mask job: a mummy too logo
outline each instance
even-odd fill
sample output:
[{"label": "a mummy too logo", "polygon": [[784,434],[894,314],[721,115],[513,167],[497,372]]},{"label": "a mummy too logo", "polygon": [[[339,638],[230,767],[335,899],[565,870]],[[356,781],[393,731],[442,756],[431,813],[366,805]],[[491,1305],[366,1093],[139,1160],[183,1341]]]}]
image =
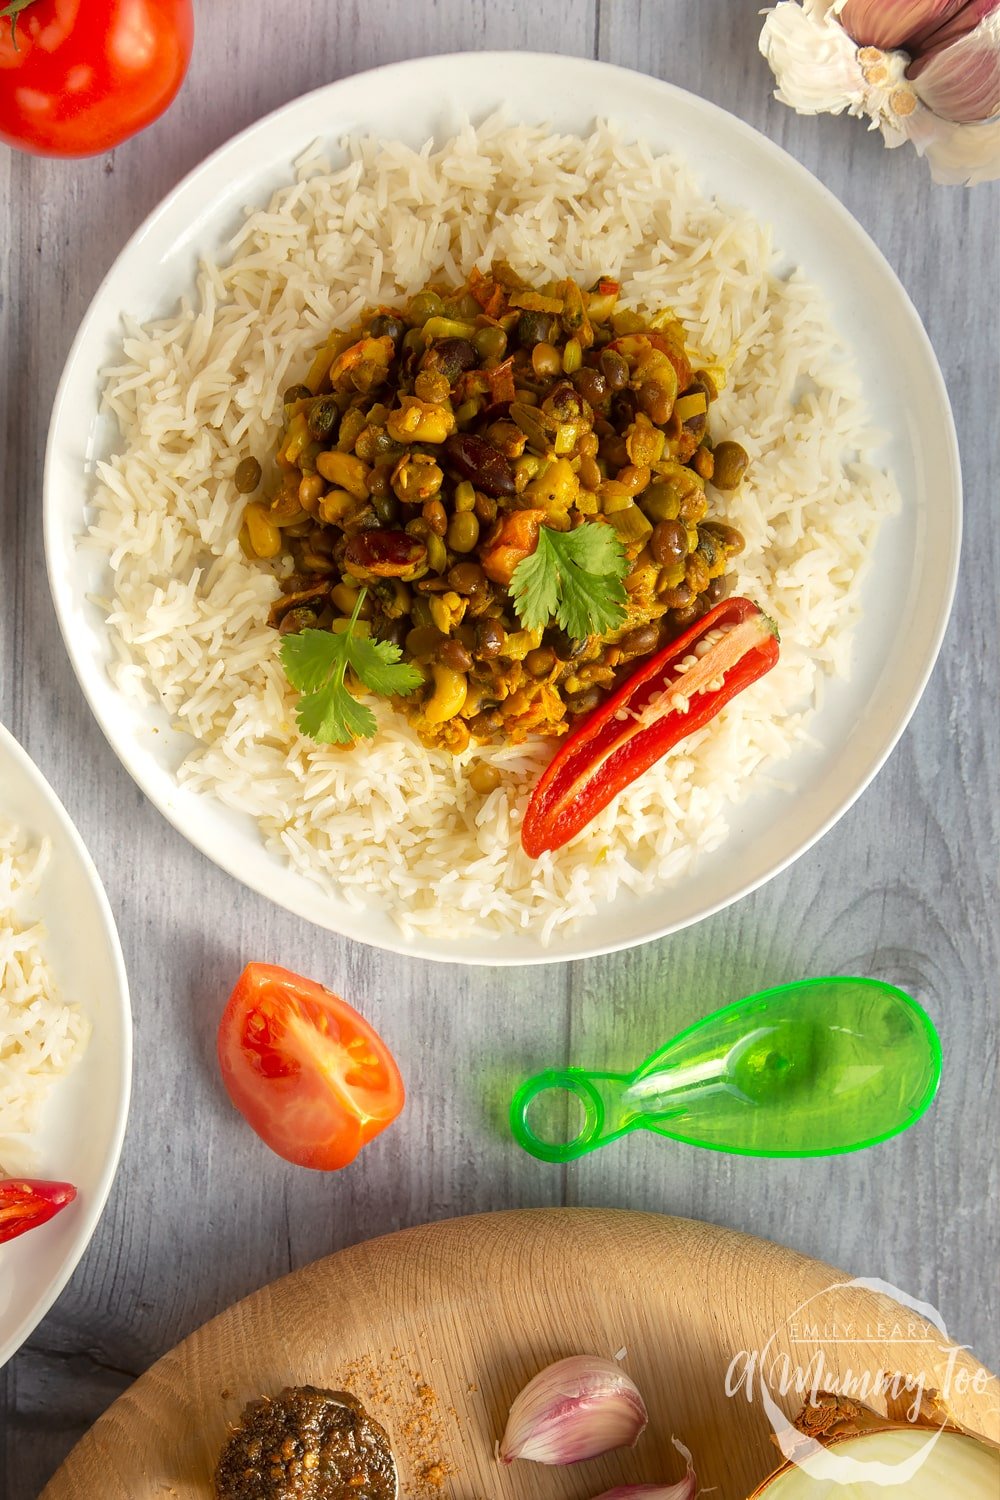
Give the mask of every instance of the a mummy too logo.
[{"label": "a mummy too logo", "polygon": [[[962,1348],[951,1343],[939,1311],[877,1278],[855,1278],[829,1287],[801,1303],[760,1349],[740,1349],[732,1358],[726,1375],[726,1395],[759,1405],[766,1414],[782,1456],[815,1479],[839,1485],[865,1483],[888,1488],[907,1484],[926,1462],[940,1438],[943,1425],[927,1425],[928,1414],[971,1391],[984,1396],[998,1381],[984,1369],[971,1370],[961,1361]],[[873,1408],[886,1401],[900,1423],[910,1423],[927,1438],[903,1461],[893,1464],[853,1457],[838,1444],[828,1447],[797,1429],[778,1404],[781,1399],[794,1408],[818,1405],[822,1394],[845,1397]],[[867,1309],[851,1322],[830,1316],[830,1307],[850,1305],[852,1291],[880,1294],[880,1316],[870,1316],[871,1298],[856,1298]],[[887,1345],[906,1346],[906,1377],[885,1370],[884,1351]],[[850,1347],[849,1360],[842,1355]],[[932,1420],[944,1424],[944,1416]]]}]

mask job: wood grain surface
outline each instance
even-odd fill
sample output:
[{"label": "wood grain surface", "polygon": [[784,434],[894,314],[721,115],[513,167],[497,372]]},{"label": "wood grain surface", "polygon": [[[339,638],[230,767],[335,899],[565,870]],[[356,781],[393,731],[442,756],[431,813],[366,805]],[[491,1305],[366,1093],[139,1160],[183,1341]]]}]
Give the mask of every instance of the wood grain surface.
[{"label": "wood grain surface", "polygon": [[[196,56],[185,88],[165,119],[106,157],[67,164],[0,152],[0,717],[26,746],[73,815],[103,875],[122,933],[136,1016],[135,1092],[121,1172],[93,1244],[59,1303],[0,1377],[0,1496],[31,1500],[95,1417],[167,1348],[237,1298],[335,1249],[408,1225],[488,1209],[586,1203],[668,1211],[754,1232],[862,1274],[881,1276],[940,1308],[951,1334],[995,1369],[1000,1362],[996,1126],[1000,950],[997,744],[1000,736],[998,317],[1000,191],[937,188],[909,148],[889,152],[855,120],[799,117],[773,100],[771,75],[757,53],[758,5],[747,0],[409,0],[200,0]],[[373,64],[421,54],[483,47],[524,47],[597,56],[663,77],[713,99],[786,147],[836,193],[884,251],[917,306],[940,359],[957,418],[966,486],[966,538],[956,608],[940,661],[914,720],[887,766],[844,820],[782,878],[699,927],[633,952],[565,967],[491,973],[402,961],[321,932],[244,890],[187,845],[143,799],[102,738],[73,679],[51,610],[42,556],[40,494],[45,429],[59,373],[85,306],[125,239],[177,179],[237,129],[306,89]],[[831,971],[867,973],[901,984],[924,1001],[942,1032],[946,1073],[935,1108],[907,1135],[858,1157],[802,1162],[731,1159],[639,1136],[561,1170],[514,1151],[502,1123],[513,1082],[544,1064],[632,1065],[700,1012],[768,985]],[[297,966],[365,1005],[402,1061],[410,1090],[406,1116],[341,1177],[313,1177],[273,1158],[228,1106],[215,1071],[214,1034],[222,1002],[249,957]]]},{"label": "wood grain surface", "polygon": [[[415,1228],[337,1253],[264,1288],[206,1325],[156,1364],[98,1421],[45,1489],[43,1500],[154,1500],[168,1490],[173,1500],[205,1500],[222,1445],[247,1402],[302,1383],[355,1392],[391,1436],[403,1496],[434,1496],[443,1477],[450,1495],[508,1500],[560,1500],[626,1483],[653,1483],[680,1476],[683,1467],[670,1439],[675,1434],[694,1452],[700,1484],[723,1500],[743,1500],[778,1464],[756,1372],[755,1358],[763,1371],[825,1369],[831,1383],[884,1370],[963,1392],[953,1413],[966,1427],[997,1436],[997,1380],[929,1327],[871,1289],[842,1286],[843,1274],[782,1247],[700,1222],[624,1211],[563,1209],[484,1215]],[[500,1467],[494,1451],[514,1395],[543,1366],[576,1353],[616,1358],[646,1397],[650,1424],[636,1447],[569,1469],[527,1462]],[[786,1400],[773,1396],[792,1418],[802,1402],[793,1388]]]}]

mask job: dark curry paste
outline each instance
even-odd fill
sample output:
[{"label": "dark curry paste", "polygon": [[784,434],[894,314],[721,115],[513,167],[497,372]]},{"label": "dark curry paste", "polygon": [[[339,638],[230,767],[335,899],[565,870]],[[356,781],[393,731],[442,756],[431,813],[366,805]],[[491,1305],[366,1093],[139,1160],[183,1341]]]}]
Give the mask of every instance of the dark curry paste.
[{"label": "dark curry paste", "polygon": [[249,1403],[224,1448],[215,1473],[216,1500],[397,1500],[397,1474],[388,1436],[352,1394],[305,1386],[284,1389],[279,1396]]}]

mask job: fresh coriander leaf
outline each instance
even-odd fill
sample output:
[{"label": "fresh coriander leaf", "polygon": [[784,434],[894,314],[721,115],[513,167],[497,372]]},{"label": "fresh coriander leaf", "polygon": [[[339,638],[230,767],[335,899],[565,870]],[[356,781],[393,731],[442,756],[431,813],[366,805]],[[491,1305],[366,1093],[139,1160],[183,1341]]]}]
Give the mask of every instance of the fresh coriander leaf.
[{"label": "fresh coriander leaf", "polygon": [[586,523],[566,533],[551,533],[560,551],[567,560],[586,572],[601,575],[609,574],[619,578],[624,577],[628,570],[621,541],[612,526],[602,523]]},{"label": "fresh coriander leaf", "polygon": [[283,667],[291,685],[304,694],[316,693],[325,687],[338,664],[346,642],[346,637],[333,636],[328,630],[306,629],[300,632],[283,636],[280,652]]},{"label": "fresh coriander leaf", "polygon": [[612,528],[602,523],[585,523],[569,532],[557,532],[545,526],[540,529],[536,550],[515,567],[510,590],[519,619],[526,629],[543,628],[553,616],[564,630],[575,640],[617,628],[625,620],[625,593],[622,582],[630,566],[621,542]]},{"label": "fresh coriander leaf", "polygon": [[301,731],[320,743],[350,744],[357,738],[371,738],[377,731],[377,722],[370,708],[356,699],[341,682],[338,688],[330,687],[302,697],[296,708],[296,720]]},{"label": "fresh coriander leaf", "polygon": [[402,653],[400,647],[393,643],[354,635],[350,641],[349,663],[360,680],[374,693],[385,696],[407,696],[420,687],[424,679],[418,669],[400,660]]},{"label": "fresh coriander leaf", "polygon": [[560,579],[557,567],[553,563],[553,556],[547,544],[548,529],[540,528],[536,550],[518,563],[512,575],[510,591],[520,623],[527,629],[543,628],[555,614],[558,606],[559,586]]},{"label": "fresh coriander leaf", "polygon": [[618,627],[624,622],[626,595],[620,580],[612,575],[599,575],[576,568],[567,573],[556,617],[558,623],[573,640],[580,640],[591,634],[603,634]]},{"label": "fresh coriander leaf", "polygon": [[284,637],[281,648],[281,659],[290,683],[303,694],[295,710],[300,731],[321,743],[349,744],[358,738],[371,738],[377,731],[377,721],[370,708],[356,699],[344,680],[349,667],[364,687],[379,695],[409,695],[424,681],[417,669],[400,661],[401,652],[397,645],[353,634],[364,595],[361,590],[347,631],[337,634],[323,630],[309,629]]}]

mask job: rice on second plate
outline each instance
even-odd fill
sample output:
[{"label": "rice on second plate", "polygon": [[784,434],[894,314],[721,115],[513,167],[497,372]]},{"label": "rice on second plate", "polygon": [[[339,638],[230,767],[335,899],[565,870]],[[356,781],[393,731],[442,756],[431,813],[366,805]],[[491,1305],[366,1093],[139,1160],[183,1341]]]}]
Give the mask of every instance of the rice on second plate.
[{"label": "rice on second plate", "polygon": [[[128,324],[123,363],[106,373],[105,402],[121,426],[122,446],[99,470],[89,542],[107,553],[114,578],[106,606],[117,658],[110,671],[123,693],[159,701],[196,742],[178,772],[183,782],[257,818],[266,841],[294,865],[357,908],[378,902],[406,930],[446,937],[468,930],[537,930],[543,941],[625,890],[643,893],[680,876],[727,836],[727,808],[764,780],[765,768],[803,744],[824,677],[846,674],[864,574],[881,520],[897,506],[894,485],[869,459],[879,435],[870,432],[859,381],[837,344],[821,297],[796,274],[781,277],[767,226],[705,198],[682,166],[601,126],[586,140],[492,120],[432,150],[355,139],[335,170],[317,149],[298,162],[295,180],[249,217],[221,264],[203,263],[194,304],[145,329]],[[243,454],[269,455],[282,429],[282,391],[299,378],[332,326],[351,326],[370,304],[399,302],[430,281],[457,282],[498,257],[534,281],[567,277],[589,286],[602,272],[622,280],[621,307],[673,307],[705,360],[725,364],[729,382],[713,409],[714,424],[751,455],[750,479],[726,504],[726,516],[747,538],[736,585],[777,619],[783,644],[778,666],[626,791],[567,848],[531,862],[519,847],[520,818],[531,787],[552,753],[552,742],[450,753],[427,749],[388,704],[369,698],[381,732],[353,749],[319,746],[299,735],[267,610],[278,589],[272,576],[244,558],[237,539],[243,507],[232,478]],[[501,787],[483,799],[468,784],[468,768],[481,753],[505,773]]]},{"label": "rice on second plate", "polygon": [[52,1085],[77,1061],[87,1042],[91,1027],[77,1005],[64,1001],[44,952],[44,930],[23,908],[37,890],[50,855],[48,839],[33,845],[24,831],[0,817],[0,1174],[28,1169],[35,1157],[27,1139],[37,1128]]}]

